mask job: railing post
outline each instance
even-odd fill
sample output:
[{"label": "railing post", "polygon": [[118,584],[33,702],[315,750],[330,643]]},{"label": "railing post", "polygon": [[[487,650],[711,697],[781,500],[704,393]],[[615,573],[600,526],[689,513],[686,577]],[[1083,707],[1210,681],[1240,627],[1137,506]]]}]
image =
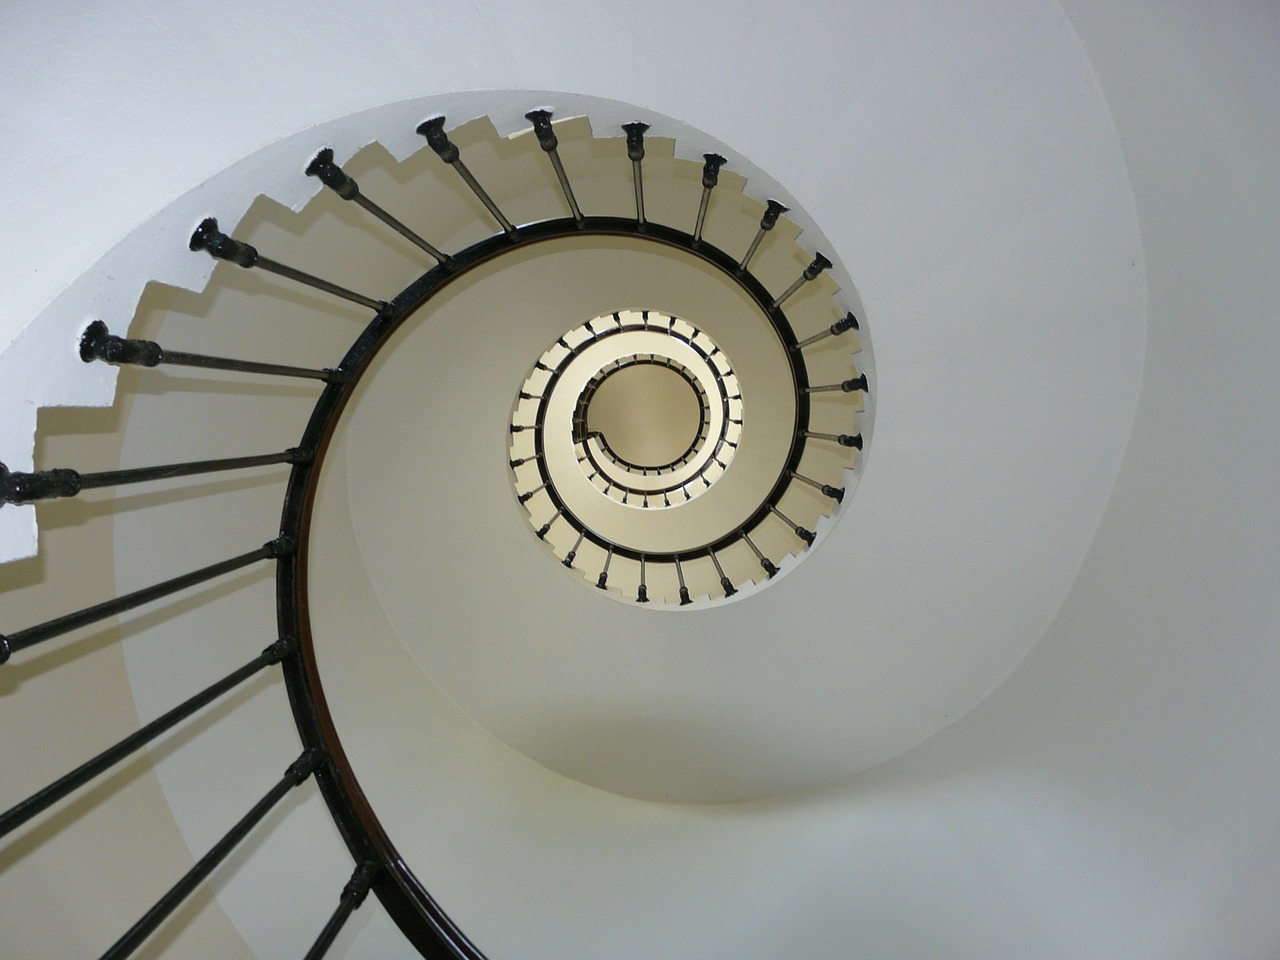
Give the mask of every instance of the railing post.
[{"label": "railing post", "polygon": [[416,128],[416,132],[427,140],[428,144],[439,157],[453,168],[496,220],[510,239],[514,241],[518,239],[518,230],[504,215],[467,167],[461,158],[459,149],[450,140],[444,130],[445,117],[442,115],[427,119]]},{"label": "railing post", "polygon": [[522,494],[517,498],[520,503],[525,503],[547,486],[545,481],[534,488]]},{"label": "railing post", "polygon": [[352,201],[427,253],[440,263],[453,264],[453,258],[437,249],[400,221],[361,193],[357,182],[343,171],[333,160],[334,151],[326,146],[315,155],[305,170],[306,175],[316,177],[342,199]]},{"label": "railing post", "polygon": [[541,527],[536,532],[536,536],[541,540],[545,539],[555,521],[562,515],[562,508],[557,508],[552,517]]},{"label": "railing post", "polygon": [[720,586],[726,598],[734,595],[737,591],[732,582],[725,574],[723,569],[714,550],[708,547],[708,552],[716,569],[719,579]]},{"label": "railing post", "polygon": [[638,228],[643,231],[647,224],[645,213],[642,164],[645,155],[644,134],[650,127],[646,122],[632,122],[621,126],[626,133],[627,145],[627,153],[632,164],[633,182],[636,210],[636,217]]},{"label": "railing post", "polygon": [[382,870],[382,865],[371,862],[362,862],[356,866],[350,879],[344,887],[340,896],[339,904],[312,946],[305,956],[303,960],[320,960],[332,945],[348,918],[365,900],[372,884]]},{"label": "railing post", "polygon": [[646,577],[646,557],[642,554],[640,557],[640,581],[638,586],[636,602],[641,603],[648,603],[649,599],[647,590]]},{"label": "railing post", "polygon": [[576,555],[578,549],[583,541],[585,534],[585,530],[580,527],[578,536],[573,547],[566,555],[562,562],[565,567],[572,568]]},{"label": "railing post", "polygon": [[704,165],[702,175],[702,192],[693,237],[693,243],[695,247],[701,244],[703,229],[712,191],[718,183],[719,171],[722,165],[727,162],[726,158],[714,153],[706,153],[704,157]]},{"label": "railing post", "polygon": [[269,665],[277,663],[296,649],[296,642],[289,638],[281,638],[269,646],[256,658],[177,706],[0,815],[0,837],[7,834],[126,758],[182,721],[251,677]]},{"label": "railing post", "polygon": [[844,434],[834,434],[813,432],[806,429],[800,432],[807,439],[815,439],[836,442],[845,447],[860,449],[864,448],[861,433],[852,435]]},{"label": "railing post", "polygon": [[131,928],[102,956],[101,960],[124,960],[176,909],[290,790],[302,783],[312,775],[324,759],[324,754],[319,749],[309,749],[291,764],[279,782],[241,818],[229,832],[185,874],[183,878],[172,888]]},{"label": "railing post", "polygon": [[82,475],[73,469],[59,468],[44,471],[28,473],[10,471],[4,463],[0,462],[0,504],[17,504],[40,500],[70,497],[76,496],[82,488]]},{"label": "railing post", "polygon": [[777,566],[763,554],[750,538],[744,529],[740,534],[742,538],[747,544],[756,556],[761,566],[766,572],[767,576],[771,579],[779,572]]},{"label": "railing post", "polygon": [[782,213],[788,212],[789,208],[774,199],[767,200],[767,205],[756,234],[736,270],[740,273],[745,271],[748,264],[755,254],[766,233],[773,229]]},{"label": "railing post", "polygon": [[683,606],[691,604],[692,600],[683,575],[681,562],[678,556],[674,556],[674,560],[679,584],[679,605]]},{"label": "railing post", "polygon": [[805,269],[800,277],[795,281],[779,296],[773,302],[771,306],[776,309],[788,299],[806,283],[814,280],[824,271],[832,266],[832,262],[821,253],[817,253],[812,261]]},{"label": "railing post", "polygon": [[792,349],[797,351],[832,336],[837,336],[851,329],[858,330],[859,324],[852,312],[847,312],[846,316],[833,324],[828,328],[794,345]]},{"label": "railing post", "polygon": [[778,510],[774,505],[770,504],[767,508],[792,529],[796,536],[806,543],[806,545],[812,545],[817,536],[811,531],[797,524]]},{"label": "railing post", "polygon": [[609,567],[614,553],[614,545],[610,544],[608,548],[603,568],[597,579],[596,585],[598,589],[604,590],[607,586],[608,574]]},{"label": "railing post", "polygon": [[32,473],[14,473],[0,463],[0,505],[77,496],[82,490],[136,483],[284,463],[295,464],[310,461],[310,453],[299,448],[291,448],[280,453],[82,474],[73,469],[59,468]]},{"label": "railing post", "polygon": [[819,482],[792,470],[788,470],[787,475],[794,479],[802,482],[818,490],[824,495],[834,500],[838,503],[842,502],[845,491],[841,488],[835,487],[831,485]]},{"label": "railing post", "polygon": [[541,148],[548,156],[566,199],[570,207],[575,224],[581,229],[585,226],[585,220],[579,207],[558,153],[558,141],[551,122],[551,111],[541,108],[525,114],[526,118],[532,122],[535,135]]},{"label": "railing post", "polygon": [[11,654],[49,639],[154,601],[194,585],[242,568],[262,559],[275,559],[294,552],[294,544],[290,539],[282,537],[267,543],[257,549],[233,558],[113,599],[80,610],[7,635],[0,635],[0,664],[6,662]]},{"label": "railing post", "polygon": [[259,268],[380,312],[389,308],[386,302],[368,297],[323,279],[260,255],[254,246],[233,239],[219,230],[216,218],[208,217],[200,223],[190,238],[189,247],[192,251],[203,250],[215,259],[226,260],[244,268]]},{"label": "railing post", "polygon": [[804,392],[811,394],[816,393],[840,391],[847,393],[859,391],[867,392],[868,386],[867,379],[865,373],[855,378],[849,379],[837,384],[804,387]]},{"label": "railing post", "polygon": [[95,320],[87,327],[80,340],[79,355],[84,362],[100,361],[115,365],[121,364],[154,367],[162,364],[222,370],[270,376],[280,376],[342,383],[343,375],[331,369],[313,369],[166,350],[153,341],[124,338],[111,334],[103,321]]},{"label": "railing post", "polygon": [[543,455],[540,451],[529,457],[516,458],[509,461],[509,467],[513,470],[527,463],[541,460]]}]

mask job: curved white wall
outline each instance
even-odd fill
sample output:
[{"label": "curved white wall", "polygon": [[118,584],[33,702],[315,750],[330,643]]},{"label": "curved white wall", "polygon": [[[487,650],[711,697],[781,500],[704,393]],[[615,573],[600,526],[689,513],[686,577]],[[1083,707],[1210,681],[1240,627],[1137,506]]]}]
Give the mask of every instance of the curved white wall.
[{"label": "curved white wall", "polygon": [[[687,955],[784,956],[802,941],[814,956],[1272,957],[1280,941],[1273,900],[1280,874],[1277,677],[1280,563],[1276,491],[1280,288],[1277,73],[1280,30],[1272,4],[1124,6],[1076,1],[1066,4],[1117,121],[1141,226],[1149,293],[1145,371],[1130,443],[1108,510],[1066,604],[1031,656],[984,705],[910,754],[803,802],[735,809],[717,817],[677,812],[695,849],[748,875],[770,864],[757,899],[725,895],[720,911],[699,918],[721,934],[688,944]],[[112,4],[0,10],[0,62],[6,64],[4,111],[9,187],[0,250],[9,278],[5,333],[16,337],[38,310],[124,233],[214,171],[291,131],[365,106],[449,87],[582,88],[590,66],[591,93],[652,105],[744,147],[807,202],[806,179],[840,177],[850,158],[822,153],[833,72],[857,82],[850,37],[828,27],[837,16],[883,57],[919,40],[937,9],[879,5],[725,10],[572,7],[551,11],[400,6],[335,7],[168,4],[162,16],[141,3]],[[1068,26],[1045,7],[986,10],[1001,30],[1055,36]],[[683,88],[700,81],[706,101],[740,105],[707,117],[667,70],[631,66],[643,49],[684,67]],[[784,76],[795,91],[795,114],[756,118],[749,105]],[[430,39],[453,30],[475,40],[440,76]],[[538,46],[586,37],[579,60]],[[921,111],[922,148],[948,116]],[[31,407],[6,410],[6,426],[35,419]],[[1125,411],[1099,429],[1126,430]],[[1097,363],[1084,344],[1076,365]],[[3,455],[19,469],[21,449]]]}]

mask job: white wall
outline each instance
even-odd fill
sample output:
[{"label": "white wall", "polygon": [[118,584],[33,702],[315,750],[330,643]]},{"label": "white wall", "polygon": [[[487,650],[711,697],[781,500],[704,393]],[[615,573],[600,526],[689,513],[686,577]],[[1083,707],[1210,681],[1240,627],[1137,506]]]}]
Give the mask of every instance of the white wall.
[{"label": "white wall", "polygon": [[[912,754],[868,777],[864,787],[922,800],[969,855],[964,869],[946,873],[958,891],[987,887],[978,904],[991,924],[1030,923],[1046,932],[1043,951],[1020,949],[1002,955],[1148,957],[1152,958],[1273,957],[1280,948],[1280,830],[1275,812],[1280,806],[1280,710],[1275,693],[1280,667],[1280,513],[1275,494],[1280,458],[1276,411],[1280,409],[1280,247],[1275,238],[1280,215],[1280,112],[1274,93],[1280,80],[1280,13],[1274,5],[1072,3],[1066,6],[1092,57],[1122,133],[1142,223],[1151,297],[1146,372],[1132,440],[1111,505],[1070,598],[1041,644],[1009,682],[973,714]],[[912,955],[927,956],[922,931]]]}]

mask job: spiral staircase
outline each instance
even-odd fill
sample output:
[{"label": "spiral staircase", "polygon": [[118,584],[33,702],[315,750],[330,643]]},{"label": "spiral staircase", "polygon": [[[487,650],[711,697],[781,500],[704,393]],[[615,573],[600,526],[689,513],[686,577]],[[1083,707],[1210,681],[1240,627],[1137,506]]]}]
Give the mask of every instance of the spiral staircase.
[{"label": "spiral staircase", "polygon": [[[166,349],[324,370],[373,313],[250,268],[186,249],[203,216],[266,256],[378,299],[396,293],[434,258],[303,171],[324,143],[362,191],[443,253],[501,230],[479,200],[469,201],[480,232],[452,248],[382,174],[418,157],[465,198],[468,189],[414,131],[425,116],[491,116],[502,137],[523,138],[554,217],[573,213],[523,113],[545,103],[562,119],[587,114],[604,140],[635,119],[649,121],[645,175],[670,138],[691,182],[675,226],[693,231],[706,150],[728,156],[707,220],[744,174],[749,197],[787,202],[803,231],[781,291],[821,252],[839,255],[837,300],[875,335],[852,360],[872,386],[857,420],[870,455],[849,452],[845,501],[762,590],[757,560],[726,602],[713,578],[691,602],[637,602],[639,568],[564,563],[563,521],[540,493],[521,506],[517,392],[562,330],[605,315],[605,304],[530,330],[496,316],[472,331],[443,294],[421,327],[466,350],[432,351],[393,389],[397,349],[383,351],[326,452],[313,513],[313,592],[314,652],[347,757],[398,851],[465,935],[491,957],[1000,957],[1269,958],[1276,953],[1277,670],[1276,351],[1276,21],[1264,4],[1039,2],[698,9],[668,5],[441,8],[391,1],[194,7],[125,1],[69,17],[65,6],[16,5],[0,13],[8,164],[0,258],[6,265],[0,457],[18,474],[72,466],[85,476],[193,460],[290,456],[326,383],[192,368],[84,364],[76,350],[88,320]],[[303,750],[280,668],[266,662],[253,677],[0,842],[0,954],[36,958],[99,955],[258,802]],[[275,559],[15,653],[0,670],[0,807],[35,792],[275,642]],[[0,507],[0,546],[31,558],[1,567],[0,632],[10,633],[252,550],[275,534],[291,462],[46,499],[34,506]],[[357,865],[312,776],[283,798],[134,955],[244,958],[304,955],[330,917]],[[374,896],[348,918],[328,955],[407,957],[419,953]],[[326,223],[335,242],[377,237],[399,282],[365,287],[346,263],[309,261]],[[502,382],[471,404],[488,438],[411,410],[424,393],[445,414],[477,383]],[[618,154],[618,217],[636,219],[628,159]],[[239,318],[265,295],[278,309],[245,340]],[[604,406],[586,413],[607,438],[621,428]],[[460,132],[461,156],[478,171],[485,151]],[[819,347],[850,357],[851,329]],[[534,278],[509,303],[546,295]],[[630,378],[600,380],[601,404]],[[465,91],[372,110],[411,95]],[[621,441],[618,460],[649,466]],[[592,90],[644,109],[569,93]]]},{"label": "spiral staircase", "polygon": [[[501,436],[479,397],[512,392],[507,441],[487,451],[496,465],[505,445],[511,482],[507,514],[523,512],[558,564],[620,598],[657,607],[702,607],[762,588],[793,565],[834,519],[865,446],[867,376],[854,366],[860,323],[824,274],[832,261],[802,248],[782,202],[753,200],[716,152],[699,163],[676,158],[671,140],[645,139],[646,123],[625,124],[625,137],[600,137],[583,117],[557,122],[539,108],[524,135],[502,138],[485,118],[445,132],[445,116],[429,117],[418,129],[430,148],[399,162],[374,143],[339,165],[331,148],[317,149],[304,171],[328,187],[295,214],[262,197],[229,232],[210,216],[190,235],[189,249],[222,262],[199,292],[149,286],[130,330],[116,333],[94,319],[78,339],[83,362],[127,367],[131,414],[113,444],[126,464],[146,451],[202,450],[218,456],[101,471],[56,467],[21,473],[0,465],[0,497],[9,506],[148,485],[177,516],[194,496],[221,529],[163,542],[137,541],[157,567],[171,571],[227,532],[281,511],[275,534],[264,545],[0,636],[0,663],[40,644],[142,607],[161,607],[154,635],[194,687],[207,668],[197,650],[215,648],[228,632],[263,634],[232,574],[262,588],[261,564],[275,567],[277,639],[253,658],[1,814],[0,833],[17,831],[215,702],[225,707],[265,670],[281,664],[303,750],[280,779],[103,957],[132,956],[292,790],[314,777],[356,864],[335,911],[305,956],[322,957],[372,888],[410,943],[427,956],[484,956],[435,900],[390,839],[414,823],[384,824],[369,799],[389,782],[363,788],[340,737],[341,715],[367,730],[377,645],[367,634],[378,613],[366,613],[359,663],[321,670],[321,662],[358,635],[332,606],[351,608],[365,557],[375,553],[432,578],[434,559],[421,565],[342,502],[381,496],[349,488],[358,470],[330,483],[321,465],[355,458],[410,500],[415,476],[439,466],[442,448],[414,434],[443,432],[477,445]],[[514,341],[541,336],[555,335],[517,390],[498,375]],[[651,456],[645,444],[672,427],[672,394],[696,397],[696,414],[668,453]],[[465,480],[458,470],[456,508],[477,524],[503,522]],[[465,380],[443,392],[424,383],[441,357]],[[179,646],[163,605],[174,596],[186,614]],[[398,443],[369,448],[375,422],[401,435]],[[154,535],[126,522],[120,540]],[[499,596],[507,570],[486,572]],[[636,379],[654,367],[678,380]],[[228,443],[269,452],[230,456]],[[372,580],[373,591],[384,601],[394,589]],[[420,481],[438,500],[440,484]],[[201,401],[184,409],[188,389]]]}]

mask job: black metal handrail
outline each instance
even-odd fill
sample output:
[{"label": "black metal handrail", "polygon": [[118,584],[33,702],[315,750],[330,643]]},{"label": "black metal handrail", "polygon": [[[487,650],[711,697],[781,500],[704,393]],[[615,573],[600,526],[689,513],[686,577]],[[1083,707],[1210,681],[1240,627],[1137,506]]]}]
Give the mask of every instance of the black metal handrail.
[{"label": "black metal handrail", "polygon": [[[721,426],[713,446],[698,469],[683,480],[666,486],[653,486],[636,481],[636,477],[648,478],[673,473],[705,451],[709,432],[709,401],[700,380],[680,362],[651,353],[631,354],[612,361],[590,379],[577,398],[572,424],[580,464],[589,465],[588,481],[599,477],[605,482],[604,494],[629,505],[633,496],[639,498],[639,507],[650,508],[649,497],[660,497],[664,507],[672,506],[670,496],[677,491],[683,492],[685,501],[692,498],[688,485],[700,480],[710,487],[708,476],[714,464],[726,469],[720,458],[724,449],[736,450],[738,432],[742,421],[731,416],[730,401],[740,401],[736,377],[725,360],[723,370],[715,359],[721,349],[711,341],[709,349],[700,344],[701,330],[688,334],[676,329],[677,317],[651,322],[651,311],[643,310],[640,323],[622,321],[619,311],[612,314],[613,324],[597,331],[591,320],[579,328],[589,335],[571,346],[565,334],[556,342],[565,352],[554,360],[550,349],[533,367],[548,375],[536,398],[526,390],[521,392],[521,399],[539,400],[533,424],[511,424],[511,434],[534,430],[535,456],[511,460],[513,471],[531,460],[541,461],[541,447],[547,404],[565,370],[588,348],[603,340],[631,333],[656,331],[683,343],[702,360],[715,382]],[[666,464],[650,465],[635,464],[614,452],[603,433],[590,431],[588,409],[601,384],[622,368],[649,363],[665,366],[681,374],[699,396],[700,418],[695,437],[681,455]],[[551,482],[547,474],[534,490],[541,490]],[[540,538],[544,537],[549,523],[538,529]],[[593,439],[599,445],[599,457],[592,447]],[[551,522],[562,514],[557,507]],[[527,502],[524,492],[520,494],[521,502]],[[617,489],[620,499],[612,494]]]},{"label": "black metal handrail", "polygon": [[[741,539],[771,578],[779,570],[749,536],[767,516],[776,515],[808,544],[814,536],[776,509],[791,481],[814,482],[796,472],[807,439],[823,440],[861,449],[861,435],[811,433],[808,429],[808,397],[810,389],[799,350],[816,340],[857,326],[851,315],[822,334],[798,342],[781,304],[829,263],[820,254],[785,294],[774,298],[746,268],[785,207],[771,200],[749,249],[737,260],[703,238],[709,196],[725,158],[706,154],[700,202],[693,233],[646,220],[643,189],[644,123],[625,125],[636,207],[636,218],[585,215],[579,207],[559,154],[548,110],[529,113],[540,148],[548,155],[572,215],[518,226],[508,220],[464,164],[444,130],[444,117],[430,118],[418,128],[442,161],[452,166],[499,224],[502,232],[454,253],[440,251],[365,196],[324,150],[314,155],[306,171],[344,199],[353,201],[437,261],[424,274],[388,301],[373,298],[259,255],[256,249],[221,232],[213,218],[204,219],[191,238],[189,247],[246,268],[260,268],[376,311],[334,369],[317,370],[175,352],[148,341],[113,337],[102,323],[91,324],[79,343],[84,361],[152,367],[165,363],[315,380],[324,384],[299,443],[284,452],[92,473],[63,468],[27,473],[11,472],[0,463],[0,505],[76,495],[85,489],[277,464],[289,464],[278,536],[255,550],[0,637],[0,663],[36,644],[270,558],[276,563],[277,639],[259,655],[0,815],[0,837],[16,829],[267,667],[280,663],[303,750],[283,775],[177,883],[103,955],[111,960],[129,957],[291,789],[313,777],[352,855],[355,869],[339,896],[339,904],[306,955],[309,960],[322,957],[351,913],[373,890],[408,939],[426,956],[484,960],[484,955],[457,927],[402,860],[358,785],[329,711],[317,665],[309,616],[307,566],[311,516],[324,457],[343,411],[372,362],[405,320],[461,275],[515,248],[580,235],[638,238],[681,250],[732,277],[764,312],[785,347],[796,390],[796,422],[791,449],[768,498],[717,541],[666,556],[604,541],[582,524],[564,563],[570,567],[584,540],[593,540],[607,553],[596,584],[604,589],[615,554],[639,560],[638,602],[647,602],[647,565],[665,560],[673,564],[680,583],[680,603],[692,602],[681,564],[705,556],[714,564],[726,596],[736,591],[716,553]],[[522,502],[541,490],[557,505],[556,519],[574,520],[544,475],[542,483],[519,496]],[[865,376],[835,386],[839,390],[866,389]],[[541,449],[531,459],[541,465]]]},{"label": "black metal handrail", "polygon": [[260,655],[84,763],[44,788],[0,814],[0,837],[4,836],[86,784],[184,720],[269,666],[278,663],[296,650],[296,642],[289,638],[282,638],[266,648]]},{"label": "black metal handrail", "polygon": [[161,924],[235,848],[289,791],[298,786],[318,771],[325,758],[322,750],[308,747],[286,770],[279,781],[168,891],[118,940],[103,955],[101,960],[123,960],[134,952]]},{"label": "black metal handrail", "polygon": [[[709,402],[705,390],[695,376],[682,365],[665,357],[633,355],[614,362],[591,379],[577,401],[574,422],[576,440],[583,442],[590,437],[599,438],[602,449],[609,461],[627,472],[643,474],[671,472],[688,462],[697,451],[706,437],[709,419]],[[695,435],[683,452],[669,462],[648,466],[634,463],[620,456],[614,451],[601,431],[591,431],[587,412],[591,402],[601,386],[610,377],[621,370],[646,365],[661,366],[679,373],[697,395],[699,403],[699,420]],[[727,417],[727,398],[721,383],[719,399]]]},{"label": "black metal handrail", "polygon": [[[806,368],[800,356],[802,344],[793,334],[781,304],[830,265],[830,260],[818,254],[798,280],[779,296],[772,296],[746,268],[765,234],[774,227],[785,207],[771,200],[751,247],[739,262],[698,238],[652,222],[638,223],[633,234],[653,238],[701,255],[703,259],[740,283],[767,317],[785,349],[796,394],[796,419],[791,450],[769,494],[745,516],[726,522],[727,532],[716,540],[680,550],[662,551],[634,548],[599,533],[578,517],[557,491],[547,464],[540,429],[534,428],[534,456],[512,460],[512,470],[529,463],[536,464],[538,487],[548,498],[553,510],[552,520],[538,529],[543,538],[553,522],[563,519],[578,535],[574,548],[563,562],[571,567],[584,539],[606,552],[606,568],[616,554],[644,564],[685,562],[702,557],[713,558],[716,551],[724,550],[773,517],[783,518],[776,508],[791,482],[801,476],[797,471],[810,432],[808,397],[815,390],[808,384]],[[563,367],[582,349],[583,343],[573,347],[561,340],[567,352],[552,369],[539,395],[521,395],[539,402],[534,425],[544,423],[546,406]],[[642,498],[675,491],[700,478],[695,477],[665,490],[653,491],[625,488],[612,477],[606,478],[614,484]],[[617,326],[592,334],[601,338],[643,328],[625,324],[615,315]],[[851,313],[816,339],[857,327]],[[809,530],[783,519],[807,548],[815,539]],[[865,387],[865,376],[834,387],[846,392]],[[777,574],[778,566],[771,560],[760,565],[769,578]],[[593,467],[603,470],[587,447],[586,454]],[[737,590],[725,590],[721,582],[723,596],[732,596]],[[684,340],[697,349],[691,338]],[[726,581],[722,570],[718,580]],[[810,337],[804,345],[817,341]],[[760,554],[751,543],[752,553]]]}]

